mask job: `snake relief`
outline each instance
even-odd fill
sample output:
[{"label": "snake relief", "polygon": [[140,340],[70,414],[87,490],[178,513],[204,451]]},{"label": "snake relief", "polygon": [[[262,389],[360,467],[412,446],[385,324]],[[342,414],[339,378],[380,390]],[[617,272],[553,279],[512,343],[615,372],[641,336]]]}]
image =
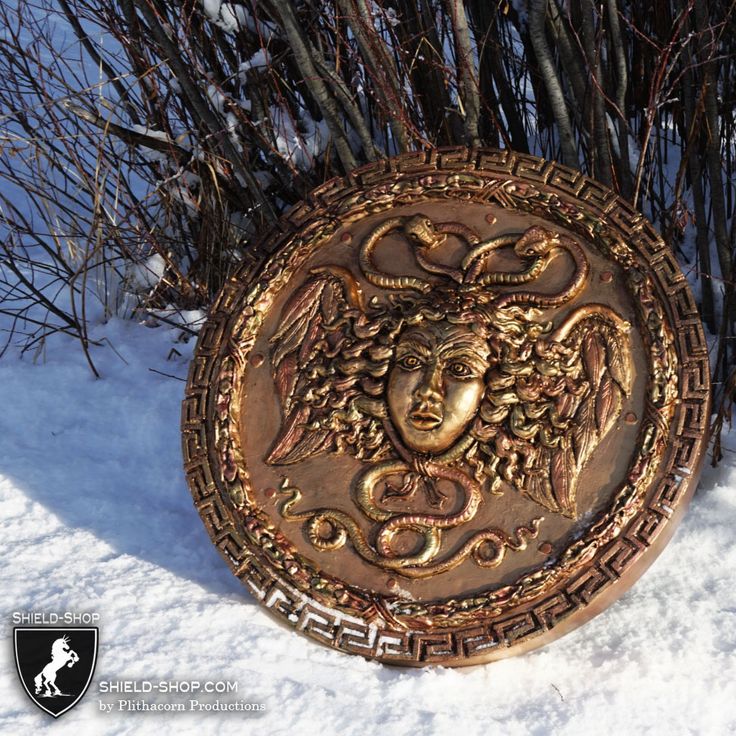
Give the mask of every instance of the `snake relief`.
[{"label": "snake relief", "polygon": [[[424,214],[384,218],[359,244],[358,275],[339,265],[315,267],[285,305],[271,343],[271,370],[282,412],[281,424],[265,462],[286,467],[324,453],[350,454],[363,464],[351,487],[356,515],[332,507],[304,509],[304,492],[284,481],[280,512],[285,519],[303,523],[307,539],[317,551],[331,551],[348,545],[368,563],[413,579],[442,573],[468,560],[481,567],[500,566],[507,551],[524,550],[545,517],[537,516],[510,532],[494,527],[477,529],[451,549],[445,549],[445,532],[471,523],[481,506],[505,491],[522,494],[545,512],[575,519],[578,478],[604,436],[612,429],[632,388],[630,325],[608,305],[585,302],[555,321],[556,310],[569,304],[584,288],[591,269],[584,251],[573,238],[535,224],[524,231],[483,240],[472,227],[456,222],[435,222]],[[375,253],[387,235],[406,239],[421,276],[390,274],[377,266]],[[535,289],[535,283],[561,253],[573,267],[565,283],[553,293]],[[458,265],[448,265],[437,260],[436,252],[450,237],[460,241],[467,251]],[[396,511],[394,500],[412,498],[422,493],[426,512]],[[519,263],[515,271],[494,269],[494,260],[503,252]],[[380,295],[366,300],[361,283],[378,287]],[[397,543],[403,535],[415,540],[409,551]],[[448,488],[456,500],[446,512]]]}]

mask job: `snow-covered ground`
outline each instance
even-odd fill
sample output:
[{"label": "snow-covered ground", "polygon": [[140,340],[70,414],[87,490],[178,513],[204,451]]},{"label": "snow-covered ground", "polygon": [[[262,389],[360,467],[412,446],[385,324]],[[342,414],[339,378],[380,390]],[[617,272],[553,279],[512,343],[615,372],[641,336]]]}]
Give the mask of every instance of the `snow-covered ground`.
[{"label": "snow-covered ground", "polygon": [[[275,624],[231,574],[214,549],[191,502],[182,471],[179,442],[179,412],[184,383],[154,370],[184,379],[193,344],[172,343],[176,332],[113,319],[92,334],[114,345],[93,349],[102,380],[93,379],[77,344],[58,339],[40,364],[8,354],[0,363],[0,585],[2,590],[0,676],[0,732],[4,734],[57,733],[151,733],[202,734],[226,732],[277,734],[455,733],[462,734],[727,734],[736,732],[736,435],[729,436],[725,462],[715,470],[707,466],[693,504],[670,546],[627,595],[590,623],[547,648],[522,657],[468,669],[399,670],[331,651]],[[97,612],[100,616],[100,650],[95,677],[83,701],[56,721],[37,709],[23,692],[13,661],[12,612]],[[98,701],[115,702],[117,697],[100,693],[100,682],[117,680],[237,681],[239,692],[220,698],[264,704],[263,712],[102,713]],[[187,701],[187,696],[170,695],[168,701]],[[166,360],[172,346],[182,355]]]},{"label": "snow-covered ground", "polygon": [[[671,544],[632,590],[589,624],[542,650],[518,658],[467,669],[400,670],[334,652],[277,625],[234,578],[216,552],[192,504],[184,478],[180,452],[179,413],[191,344],[174,343],[177,332],[115,319],[95,327],[91,337],[107,341],[92,354],[103,378],[94,380],[76,343],[56,337],[36,363],[9,352],[0,364],[0,734],[203,734],[218,733],[344,736],[374,734],[530,735],[565,734],[690,734],[719,736],[736,732],[736,431],[726,439],[725,461],[715,470],[706,465],[695,500]],[[95,675],[85,698],[56,722],[31,703],[17,676],[13,655],[13,613],[38,612],[94,612],[100,615],[100,649]],[[264,705],[263,712],[103,713],[100,704],[140,695],[111,696],[100,692],[101,682],[118,681],[231,681],[239,691],[221,698]],[[203,6],[226,26],[236,6],[206,0]],[[58,18],[57,49],[65,48],[73,33]],[[188,702],[188,696],[170,695],[168,702]],[[679,162],[672,158],[673,180]]]}]

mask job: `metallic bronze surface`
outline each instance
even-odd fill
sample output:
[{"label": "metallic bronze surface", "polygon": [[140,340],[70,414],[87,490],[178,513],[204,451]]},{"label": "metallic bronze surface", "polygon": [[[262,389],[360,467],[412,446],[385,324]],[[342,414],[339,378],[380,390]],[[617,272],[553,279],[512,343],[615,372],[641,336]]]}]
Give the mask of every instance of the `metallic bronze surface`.
[{"label": "metallic bronze surface", "polygon": [[709,415],[707,349],[693,299],[670,251],[643,217],[601,185],[557,164],[507,151],[453,149],[406,155],[364,168],[319,188],[270,232],[220,294],[198,341],[183,408],[183,444],[187,476],[195,503],[216,546],[253,594],[282,621],[337,649],[397,664],[472,664],[518,653],[549,641],[587,620],[621,594],[652,561],[671,534],[694,488]]}]

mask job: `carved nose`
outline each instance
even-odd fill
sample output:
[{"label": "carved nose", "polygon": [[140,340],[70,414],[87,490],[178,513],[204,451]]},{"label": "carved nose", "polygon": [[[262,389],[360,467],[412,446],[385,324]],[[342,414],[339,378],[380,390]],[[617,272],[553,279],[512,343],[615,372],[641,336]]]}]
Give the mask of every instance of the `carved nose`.
[{"label": "carved nose", "polygon": [[435,368],[427,372],[423,377],[422,381],[413,393],[416,399],[427,401],[437,401],[442,399],[442,391],[441,372]]},{"label": "carved nose", "polygon": [[420,399],[431,399],[440,397],[439,392],[427,383],[423,383],[423,384],[419,386],[415,392],[416,397]]}]

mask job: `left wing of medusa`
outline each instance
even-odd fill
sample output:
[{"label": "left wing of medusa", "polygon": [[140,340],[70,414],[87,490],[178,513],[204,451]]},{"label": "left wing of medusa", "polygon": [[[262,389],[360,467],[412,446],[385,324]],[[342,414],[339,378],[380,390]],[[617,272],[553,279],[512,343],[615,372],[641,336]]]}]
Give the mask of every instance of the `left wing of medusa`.
[{"label": "left wing of medusa", "polygon": [[316,269],[302,286],[298,288],[283,310],[278,328],[271,340],[272,373],[283,414],[280,429],[267,458],[267,463],[283,465],[295,463],[322,452],[341,451],[359,423],[351,412],[352,402],[360,392],[357,378],[341,374],[335,367],[340,364],[339,358],[355,341],[352,331],[353,324],[363,314],[362,295],[354,278],[345,269],[333,266]]},{"label": "left wing of medusa", "polygon": [[579,476],[592,457],[597,446],[614,425],[621,411],[624,399],[630,394],[632,377],[628,324],[611,309],[603,305],[589,304],[574,311],[550,337],[536,346],[537,391],[530,394],[519,390],[519,395],[532,397],[516,406],[511,418],[512,430],[535,424],[536,430],[524,451],[523,469],[512,480],[518,490],[546,508],[572,518],[576,517],[576,494]]}]

